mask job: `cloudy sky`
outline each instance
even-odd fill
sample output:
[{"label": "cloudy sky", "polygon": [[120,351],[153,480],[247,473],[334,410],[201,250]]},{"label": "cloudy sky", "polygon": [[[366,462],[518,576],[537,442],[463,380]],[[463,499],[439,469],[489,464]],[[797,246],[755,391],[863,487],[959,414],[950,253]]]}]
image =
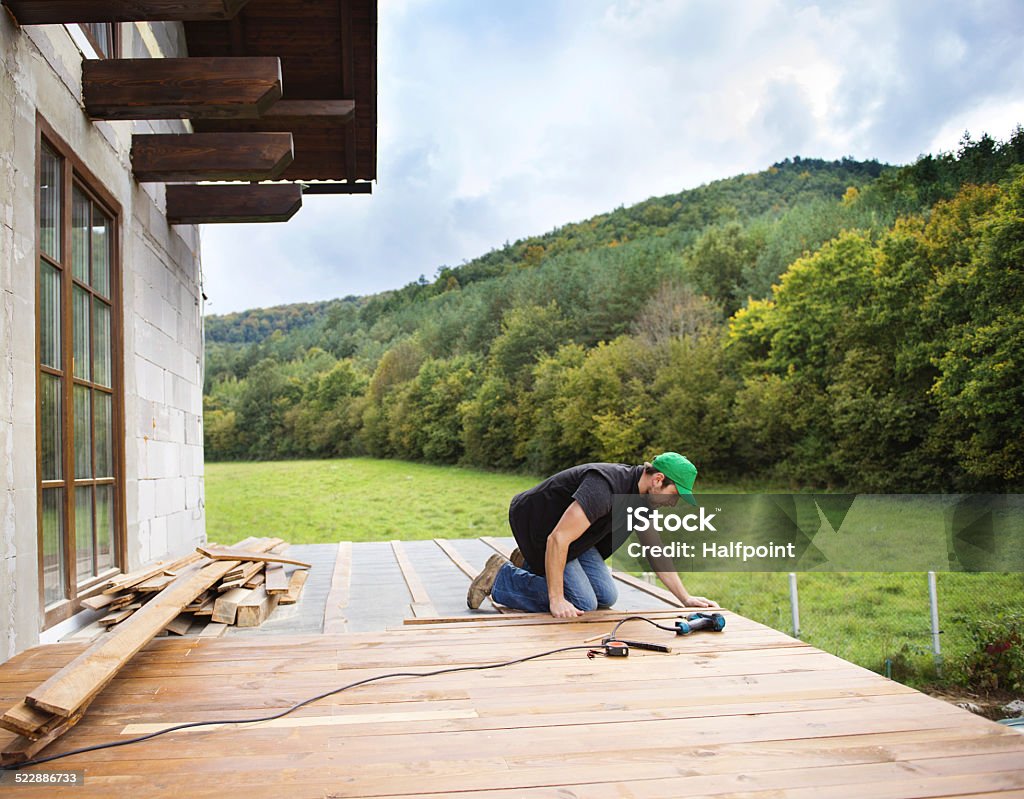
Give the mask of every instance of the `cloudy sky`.
[{"label": "cloudy sky", "polygon": [[758,171],[787,156],[876,158],[890,163],[907,163],[923,153],[954,149],[964,130],[1005,139],[1024,118],[1024,12],[1021,0],[930,2],[878,0],[817,3],[781,0],[379,0],[378,179],[372,196],[309,196],[298,214],[287,224],[205,226],[202,235],[207,314],[392,289],[503,245],[604,211],[743,172]]}]

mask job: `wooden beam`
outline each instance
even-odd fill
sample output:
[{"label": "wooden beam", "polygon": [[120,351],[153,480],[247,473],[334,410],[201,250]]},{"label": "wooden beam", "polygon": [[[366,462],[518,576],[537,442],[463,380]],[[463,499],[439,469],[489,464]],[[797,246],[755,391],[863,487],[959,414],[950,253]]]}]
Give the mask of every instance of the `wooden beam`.
[{"label": "wooden beam", "polygon": [[256,181],[277,178],[295,157],[291,133],[263,133],[135,134],[132,139],[131,161],[135,178],[141,182],[166,182],[200,180],[239,180]]},{"label": "wooden beam", "polygon": [[473,568],[461,555],[456,549],[453,543],[447,539],[435,538],[434,541],[445,553],[460,570],[472,581],[480,571]]},{"label": "wooden beam", "polygon": [[348,182],[322,181],[306,182],[302,181],[303,193],[307,195],[329,194],[333,195],[348,194],[372,194],[373,183],[367,182]]},{"label": "wooden beam", "polygon": [[339,541],[328,597],[325,605],[323,633],[328,634],[342,633],[347,631],[347,622],[345,611],[349,603],[352,562],[352,541]]},{"label": "wooden beam", "polygon": [[300,597],[304,585],[308,577],[309,570],[303,569],[298,569],[291,574],[288,585],[288,591],[281,596],[279,604],[284,605],[295,604]]},{"label": "wooden beam", "polygon": [[302,203],[301,188],[294,184],[252,185],[203,185],[199,186],[171,185],[166,189],[167,219],[170,224],[189,224],[255,222],[285,222],[297,212]]},{"label": "wooden beam", "polygon": [[400,540],[391,540],[391,544],[395,558],[404,578],[412,600],[410,606],[414,616],[419,618],[426,617],[437,617],[438,614],[429,596],[413,566]]},{"label": "wooden beam", "polygon": [[3,1],[20,25],[152,21],[211,21],[232,19],[249,0],[7,0]]},{"label": "wooden beam", "polygon": [[87,115],[93,119],[126,120],[136,119],[225,118],[258,118],[281,97],[282,89],[280,60],[275,57],[204,57],[200,58],[124,59],[83,60],[83,99]]},{"label": "wooden beam", "polygon": [[355,102],[351,100],[295,100],[281,99],[269,107],[260,118],[243,120],[233,119],[197,119],[193,127],[197,131],[209,132],[264,131],[288,131],[300,126],[304,129],[314,128],[332,128],[350,124],[355,116]]}]

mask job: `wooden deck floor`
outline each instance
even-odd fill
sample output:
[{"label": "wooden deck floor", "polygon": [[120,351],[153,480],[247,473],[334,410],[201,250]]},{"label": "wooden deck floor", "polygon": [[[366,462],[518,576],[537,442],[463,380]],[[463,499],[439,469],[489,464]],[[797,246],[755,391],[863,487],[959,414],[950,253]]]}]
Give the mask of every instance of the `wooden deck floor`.
[{"label": "wooden deck floor", "polygon": [[[728,611],[726,631],[678,638],[636,622],[623,629],[628,637],[671,644],[671,655],[636,652],[626,659],[588,658],[581,650],[502,669],[375,683],[314,704],[270,724],[183,731],[135,745],[94,752],[39,768],[84,769],[86,785],[65,790],[18,788],[9,795],[88,797],[348,797],[456,795],[468,799],[729,796],[758,797],[1024,797],[1024,736],[886,679]],[[593,615],[575,623],[544,617],[481,617],[442,623],[411,623],[388,631],[292,636],[157,639],[150,643],[99,696],[83,721],[52,748],[58,751],[123,738],[163,724],[264,714],[344,683],[395,670],[428,670],[448,665],[481,664],[577,643],[606,631],[617,614]],[[30,649],[0,666],[0,702],[9,703],[72,658],[84,645],[64,643]],[[661,607],[655,615],[670,619],[676,614]]]}]

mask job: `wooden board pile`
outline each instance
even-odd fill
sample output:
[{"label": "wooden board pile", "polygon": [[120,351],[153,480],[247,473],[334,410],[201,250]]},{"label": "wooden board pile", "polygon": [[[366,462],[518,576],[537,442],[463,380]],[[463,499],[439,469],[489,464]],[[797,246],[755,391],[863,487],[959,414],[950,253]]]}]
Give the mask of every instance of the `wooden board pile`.
[{"label": "wooden board pile", "polygon": [[[29,760],[79,721],[94,698],[138,651],[165,630],[184,635],[195,619],[209,616],[211,620],[204,630],[222,632],[228,625],[259,626],[278,605],[296,602],[308,573],[309,565],[280,554],[289,545],[279,538],[249,538],[230,548],[206,546],[172,563],[160,564],[111,580],[103,592],[82,604],[108,612],[97,623],[108,628],[93,644],[0,717],[0,726],[19,735],[0,754],[0,761],[5,765]],[[300,567],[286,579],[284,567],[287,563]]]}]

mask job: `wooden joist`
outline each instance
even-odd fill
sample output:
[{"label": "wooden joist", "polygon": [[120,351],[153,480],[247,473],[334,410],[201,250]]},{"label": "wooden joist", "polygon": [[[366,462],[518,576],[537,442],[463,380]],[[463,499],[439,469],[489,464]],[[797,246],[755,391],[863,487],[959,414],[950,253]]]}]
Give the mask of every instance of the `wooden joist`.
[{"label": "wooden joist", "polygon": [[[218,581],[228,571],[236,565],[234,561],[210,562],[195,571],[184,573],[118,627],[116,632],[102,637],[67,665],[27,695],[26,702],[36,708],[68,718],[84,707],[115,676],[122,666],[178,616],[182,609]],[[255,546],[269,549],[274,543]]]},{"label": "wooden joist", "polygon": [[241,133],[145,134],[133,135],[131,155],[133,173],[139,182],[162,182],[204,180],[243,180],[250,181],[269,180],[278,177],[294,158],[292,135],[286,132]]},{"label": "wooden joist", "polygon": [[211,616],[211,621],[228,624],[234,624],[236,619],[238,605],[247,598],[253,591],[240,586],[218,596],[215,602]]},{"label": "wooden joist", "polygon": [[281,596],[268,594],[265,587],[261,586],[256,589],[237,606],[236,627],[259,627],[278,605]]},{"label": "wooden joist", "polygon": [[302,204],[302,191],[300,186],[291,184],[256,184],[252,185],[168,185],[166,191],[167,220],[171,224],[202,224],[219,223],[286,222],[298,211]]},{"label": "wooden joist", "polygon": [[228,20],[235,16],[249,0],[4,0],[4,4],[11,12],[20,25],[153,21],[203,21]]},{"label": "wooden joist", "polygon": [[391,544],[393,552],[409,591],[412,601],[410,606],[414,616],[419,617],[436,617],[438,614],[432,603],[429,596],[406,553],[401,541],[392,539]]},{"label": "wooden joist", "polygon": [[202,58],[118,59],[85,60],[82,64],[83,99],[87,115],[92,119],[122,120],[137,119],[171,119],[213,117],[255,118],[263,114],[280,98],[282,89],[280,60],[274,57],[206,57]]},{"label": "wooden joist", "polygon": [[327,129],[350,124],[355,117],[355,102],[351,100],[297,100],[281,99],[268,108],[264,114],[257,119],[207,119],[197,120],[193,128],[197,131],[207,132],[272,131],[288,131],[299,126],[306,130],[311,127]]},{"label": "wooden joist", "polygon": [[452,542],[445,539],[435,538],[434,541],[445,553],[460,570],[472,581],[477,575],[479,570],[475,570],[461,555],[457,550]]}]

